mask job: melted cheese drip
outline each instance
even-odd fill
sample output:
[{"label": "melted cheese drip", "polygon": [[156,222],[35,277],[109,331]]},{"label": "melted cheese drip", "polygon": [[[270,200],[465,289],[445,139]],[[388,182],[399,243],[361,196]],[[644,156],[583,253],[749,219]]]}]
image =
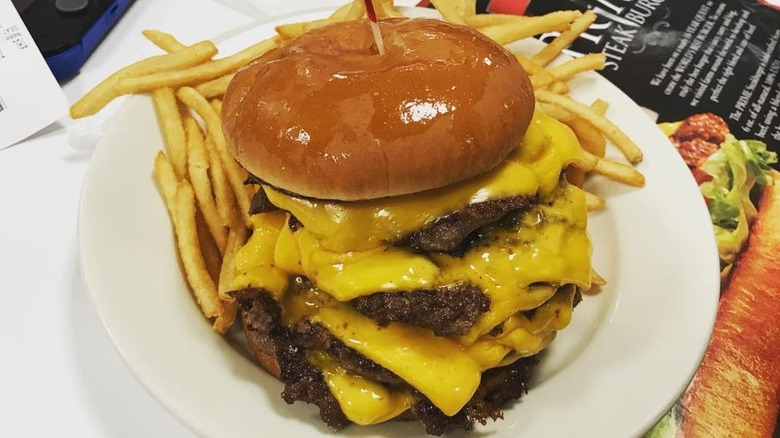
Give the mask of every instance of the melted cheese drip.
[{"label": "melted cheese drip", "polygon": [[415,401],[409,392],[392,390],[375,381],[348,373],[326,354],[322,352],[315,352],[308,355],[308,361],[322,371],[324,380],[345,414],[350,421],[360,425],[368,425],[381,423],[396,417],[410,408]]},{"label": "melted cheese drip", "polygon": [[[447,415],[455,415],[472,396],[484,370],[536,353],[546,347],[571,318],[574,285],[587,289],[590,283],[590,243],[585,229],[587,220],[583,192],[573,186],[559,186],[560,172],[568,163],[579,158],[581,150],[569,128],[537,112],[520,148],[496,171],[449,188],[395,198],[351,203],[323,202],[291,197],[266,187],[270,202],[293,214],[305,226],[293,232],[286,223],[287,214],[281,211],[253,216],[254,234],[237,256],[234,288],[261,287],[271,291],[284,309],[284,323],[291,325],[304,316],[326,328],[335,338],[404,379]],[[430,330],[394,322],[383,328],[342,302],[379,291],[417,290],[455,282],[477,285],[492,298],[490,311],[482,315],[469,333],[459,339],[435,337]],[[511,196],[540,194],[543,202],[517,217],[514,226],[494,227],[485,233],[483,242],[460,258],[442,254],[417,254],[388,244],[440,217],[474,202]],[[351,376],[324,360],[317,362],[328,385],[349,419],[361,424],[373,424],[394,417],[409,407],[409,399],[363,377]],[[308,277],[316,286],[304,293],[289,283],[292,275]],[[498,325],[502,329],[499,335],[490,336]]]},{"label": "melted cheese drip", "polygon": [[475,178],[451,186],[410,195],[382,199],[353,202],[322,201],[290,196],[268,187],[263,187],[271,203],[295,215],[305,228],[318,238],[323,247],[339,252],[364,250],[379,246],[385,242],[396,241],[412,232],[431,224],[435,219],[460,209],[471,203],[516,196],[548,195],[557,187],[561,170],[568,164],[581,158],[582,152],[576,137],[569,128],[537,111],[519,148],[497,169]]}]

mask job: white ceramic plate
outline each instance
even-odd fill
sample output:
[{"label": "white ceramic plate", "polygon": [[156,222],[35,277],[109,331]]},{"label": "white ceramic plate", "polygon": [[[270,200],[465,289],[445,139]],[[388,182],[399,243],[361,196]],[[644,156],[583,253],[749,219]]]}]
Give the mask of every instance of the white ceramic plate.
[{"label": "white ceramic plate", "polygon": [[[694,181],[673,147],[640,108],[601,76],[591,73],[572,84],[573,94],[586,103],[599,96],[612,103],[607,115],[639,143],[646,155],[640,167],[648,179],[645,189],[631,189],[597,179],[590,188],[608,198],[608,209],[591,216],[589,228],[595,246],[594,265],[610,282],[598,296],[587,297],[576,310],[572,325],[559,335],[545,356],[529,394],[506,411],[504,419],[477,429],[492,436],[563,437],[577,436],[624,437],[639,435],[653,425],[687,386],[703,355],[713,324],[719,290],[717,253],[707,210]],[[283,385],[261,370],[247,355],[236,332],[227,340],[213,333],[188,292],[179,269],[170,222],[151,175],[153,159],[162,142],[149,98],[134,97],[115,115],[95,153],[83,189],[79,226],[80,247],[84,280],[116,348],[136,377],[165,407],[198,434],[211,437],[302,436],[329,432],[320,420],[316,408],[300,403],[288,407],[279,396]],[[352,426],[340,433],[345,436],[414,436],[424,434],[420,425],[398,422],[366,428]],[[220,45],[225,54],[272,34],[274,22],[238,34]],[[322,17],[322,13],[285,18],[286,23]]]}]

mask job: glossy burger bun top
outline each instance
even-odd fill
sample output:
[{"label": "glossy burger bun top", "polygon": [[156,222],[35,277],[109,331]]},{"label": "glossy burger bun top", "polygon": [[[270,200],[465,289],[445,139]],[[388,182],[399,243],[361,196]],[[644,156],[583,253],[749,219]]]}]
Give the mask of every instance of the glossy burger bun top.
[{"label": "glossy burger bun top", "polygon": [[432,19],[388,19],[380,23],[387,54],[378,56],[368,21],[337,23],[315,29],[256,59],[239,71],[226,90],[221,117],[227,142],[238,162],[253,174],[273,186],[308,197],[350,201],[402,195],[442,187],[494,169],[522,139],[534,111],[534,95],[528,76],[510,53],[475,30]]}]

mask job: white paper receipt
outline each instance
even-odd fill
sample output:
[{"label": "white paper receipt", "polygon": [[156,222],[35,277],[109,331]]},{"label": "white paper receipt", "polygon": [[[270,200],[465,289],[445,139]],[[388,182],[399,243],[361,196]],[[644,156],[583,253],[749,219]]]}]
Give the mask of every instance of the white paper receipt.
[{"label": "white paper receipt", "polygon": [[0,149],[10,146],[28,137],[56,121],[67,113],[67,99],[35,44],[28,30],[24,25],[11,0],[0,0]]}]

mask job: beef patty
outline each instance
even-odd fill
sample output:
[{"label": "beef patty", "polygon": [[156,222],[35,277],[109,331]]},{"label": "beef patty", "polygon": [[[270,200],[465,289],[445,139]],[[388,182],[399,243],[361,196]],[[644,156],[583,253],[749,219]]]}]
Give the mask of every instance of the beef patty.
[{"label": "beef patty", "polygon": [[[484,226],[497,221],[511,212],[526,209],[538,202],[537,198],[532,196],[515,196],[470,204],[454,212],[438,218],[428,227],[411,233],[395,243],[400,246],[408,246],[419,252],[428,252],[433,251],[448,252],[456,250],[468,235]],[[249,213],[254,214],[273,211],[279,209],[269,201],[265,192],[260,185],[265,183],[254,175],[250,175],[244,183],[259,186],[257,191],[253,196]],[[275,189],[290,196],[305,198],[301,196],[275,187]]]},{"label": "beef patty", "polygon": [[314,348],[326,351],[344,367],[352,372],[382,381],[398,382],[396,386],[405,386],[414,393],[418,401],[400,419],[416,420],[422,423],[429,434],[439,435],[451,429],[471,430],[476,422],[484,424],[489,420],[502,417],[501,407],[508,402],[518,398],[526,392],[533,367],[538,362],[535,357],[524,358],[504,367],[492,369],[484,373],[481,383],[474,396],[459,413],[451,417],[446,416],[427,399],[409,387],[396,375],[343,344],[319,326],[305,321],[299,322],[292,331],[282,325],[280,305],[263,289],[245,289],[231,293],[238,301],[243,327],[249,346],[258,358],[271,357],[278,362],[281,371],[279,378],[284,384],[282,398],[288,403],[302,401],[319,406],[321,419],[332,428],[338,430],[350,424],[323,380],[322,373],[306,360],[306,352]]},{"label": "beef patty", "polygon": [[497,221],[511,212],[529,208],[537,202],[536,197],[516,196],[470,204],[461,209],[437,219],[430,226],[418,231],[414,232],[407,236],[398,243],[402,245],[407,245],[420,252],[438,251],[443,252],[449,252],[457,249],[463,240],[477,229]]},{"label": "beef patty", "polygon": [[466,334],[474,324],[478,317],[490,309],[490,298],[477,287],[469,285],[456,284],[424,290],[417,290],[409,292],[385,292],[359,297],[352,301],[357,310],[364,315],[377,321],[380,325],[385,326],[391,322],[401,322],[428,328],[432,330],[436,336],[458,336]]}]

